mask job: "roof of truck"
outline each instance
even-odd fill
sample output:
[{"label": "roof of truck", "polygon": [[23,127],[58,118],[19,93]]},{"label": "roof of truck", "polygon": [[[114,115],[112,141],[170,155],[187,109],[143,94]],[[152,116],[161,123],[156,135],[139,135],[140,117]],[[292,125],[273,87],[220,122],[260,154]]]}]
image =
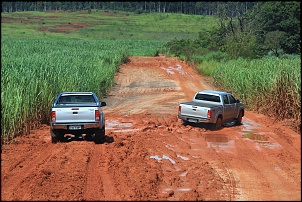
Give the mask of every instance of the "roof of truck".
[{"label": "roof of truck", "polygon": [[202,90],[197,93],[200,93],[215,94],[220,94],[218,95],[227,94],[229,93],[224,91],[210,90]]},{"label": "roof of truck", "polygon": [[93,92],[61,92],[61,94],[93,94]]}]

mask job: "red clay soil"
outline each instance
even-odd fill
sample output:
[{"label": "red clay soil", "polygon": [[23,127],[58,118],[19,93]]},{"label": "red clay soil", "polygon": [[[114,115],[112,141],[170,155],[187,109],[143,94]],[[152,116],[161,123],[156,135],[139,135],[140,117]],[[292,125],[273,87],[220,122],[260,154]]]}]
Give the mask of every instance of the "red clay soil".
[{"label": "red clay soil", "polygon": [[107,106],[103,108],[106,118],[106,141],[102,144],[96,144],[91,141],[78,141],[51,143],[49,125],[43,125],[41,129],[31,131],[28,137],[18,137],[12,144],[2,146],[1,161],[1,200],[62,200],[66,201],[77,200],[153,200],[225,200],[229,201],[256,200],[270,201],[301,200],[301,135],[269,117],[247,110],[241,126],[229,125],[218,131],[208,130],[206,125],[184,125],[177,119],[178,103],[191,100],[196,91],[204,89],[215,89],[211,84],[211,80],[197,74],[193,68],[176,59],[160,57],[131,57],[127,64],[122,65],[115,79],[116,84],[105,99]]}]

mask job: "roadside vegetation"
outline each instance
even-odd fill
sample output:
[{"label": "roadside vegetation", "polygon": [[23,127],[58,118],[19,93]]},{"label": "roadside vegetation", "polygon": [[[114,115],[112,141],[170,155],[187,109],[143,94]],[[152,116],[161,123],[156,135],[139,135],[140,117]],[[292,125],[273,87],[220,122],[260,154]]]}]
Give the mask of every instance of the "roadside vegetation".
[{"label": "roadside vegetation", "polygon": [[[100,10],[25,12],[1,13],[1,143],[7,143],[19,135],[26,134],[32,129],[50,120],[49,113],[51,103],[59,91],[95,91],[100,98],[114,85],[114,76],[120,65],[126,62],[129,56],[155,56],[162,52],[169,56],[175,56],[189,63],[203,74],[213,77],[216,85],[225,90],[231,91],[246,104],[247,108],[258,111],[281,120],[285,119],[292,120],[293,125],[299,132],[301,127],[301,63],[300,46],[296,42],[300,37],[295,29],[293,33],[286,33],[284,30],[291,30],[283,27],[283,31],[273,30],[266,30],[260,26],[263,22],[260,17],[257,24],[254,20],[254,27],[246,27],[240,22],[246,22],[241,18],[233,19],[226,14],[226,7],[221,7],[216,16],[198,15],[191,15],[176,13],[148,13],[117,11]],[[248,13],[246,19],[254,19],[250,16],[267,14],[271,4],[259,8]],[[296,14],[296,1],[288,4],[279,2],[275,6]],[[292,20],[285,23],[270,22],[273,24],[295,26],[300,27],[300,22],[292,15]],[[263,39],[252,30],[260,30],[268,34]],[[273,14],[271,19],[278,19]]]},{"label": "roadside vegetation", "polygon": [[239,97],[246,105],[248,109],[257,111],[271,117],[274,117],[278,120],[282,120],[286,119],[292,122],[291,125],[297,130],[299,130],[299,122],[301,122],[301,58],[297,56],[297,57],[280,58],[276,57],[268,57],[250,60],[244,59],[231,60],[217,66],[212,74],[216,85],[226,90],[231,91]]}]

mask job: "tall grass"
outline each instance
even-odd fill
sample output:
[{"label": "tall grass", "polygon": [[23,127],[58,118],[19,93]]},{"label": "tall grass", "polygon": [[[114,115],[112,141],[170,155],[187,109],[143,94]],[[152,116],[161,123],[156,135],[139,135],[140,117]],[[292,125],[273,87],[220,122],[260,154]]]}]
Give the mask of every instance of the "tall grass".
[{"label": "tall grass", "polygon": [[229,59],[228,55],[226,53],[220,52],[212,52],[206,53],[205,51],[205,54],[201,55],[193,55],[191,58],[192,62],[199,65],[197,65],[197,70],[201,73],[207,76],[213,76],[213,74],[217,66],[223,62],[228,61]]},{"label": "tall grass", "polygon": [[223,88],[232,92],[242,99],[242,100],[249,108],[274,117],[277,119],[291,119],[294,121],[297,131],[301,130],[301,56],[296,57],[286,58],[269,57],[255,60],[240,59],[236,60],[232,60],[222,63],[216,67],[213,73],[215,84]]},{"label": "tall grass", "polygon": [[115,73],[120,65],[127,59],[129,55],[147,55],[154,56],[161,48],[164,42],[152,41],[123,41],[93,40],[87,41],[83,40],[65,39],[27,39],[3,37],[1,39],[1,138],[1,142],[4,143],[9,141],[18,135],[28,133],[31,126],[36,127],[42,122],[48,122],[50,118],[51,103],[59,92],[64,91],[94,91],[100,99],[108,89],[112,86]]}]

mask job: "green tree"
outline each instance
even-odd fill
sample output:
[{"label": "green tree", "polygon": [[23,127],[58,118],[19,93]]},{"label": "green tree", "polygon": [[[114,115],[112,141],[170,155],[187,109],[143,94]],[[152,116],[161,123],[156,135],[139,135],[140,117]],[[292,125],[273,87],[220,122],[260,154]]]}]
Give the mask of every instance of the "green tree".
[{"label": "green tree", "polygon": [[279,53],[282,53],[282,45],[286,39],[286,33],[281,31],[271,31],[273,32],[269,32],[266,34],[264,44],[267,50],[271,50],[276,56],[279,56]]},{"label": "green tree", "polygon": [[284,39],[284,43],[281,44],[281,48],[285,51],[284,52],[289,54],[296,53],[300,53],[300,41],[301,43],[300,34],[300,1],[270,1],[263,4],[264,5],[255,6],[254,8],[247,12],[246,17],[251,30],[257,34],[257,39],[259,43],[263,44],[265,40],[267,32],[280,31],[286,33],[286,35]]},{"label": "green tree", "polygon": [[257,52],[256,39],[255,35],[250,33],[243,32],[241,33],[237,33],[227,38],[225,47],[226,47],[225,53],[226,52],[231,58],[235,58],[235,59],[240,57],[247,58],[256,58],[257,56]]}]

